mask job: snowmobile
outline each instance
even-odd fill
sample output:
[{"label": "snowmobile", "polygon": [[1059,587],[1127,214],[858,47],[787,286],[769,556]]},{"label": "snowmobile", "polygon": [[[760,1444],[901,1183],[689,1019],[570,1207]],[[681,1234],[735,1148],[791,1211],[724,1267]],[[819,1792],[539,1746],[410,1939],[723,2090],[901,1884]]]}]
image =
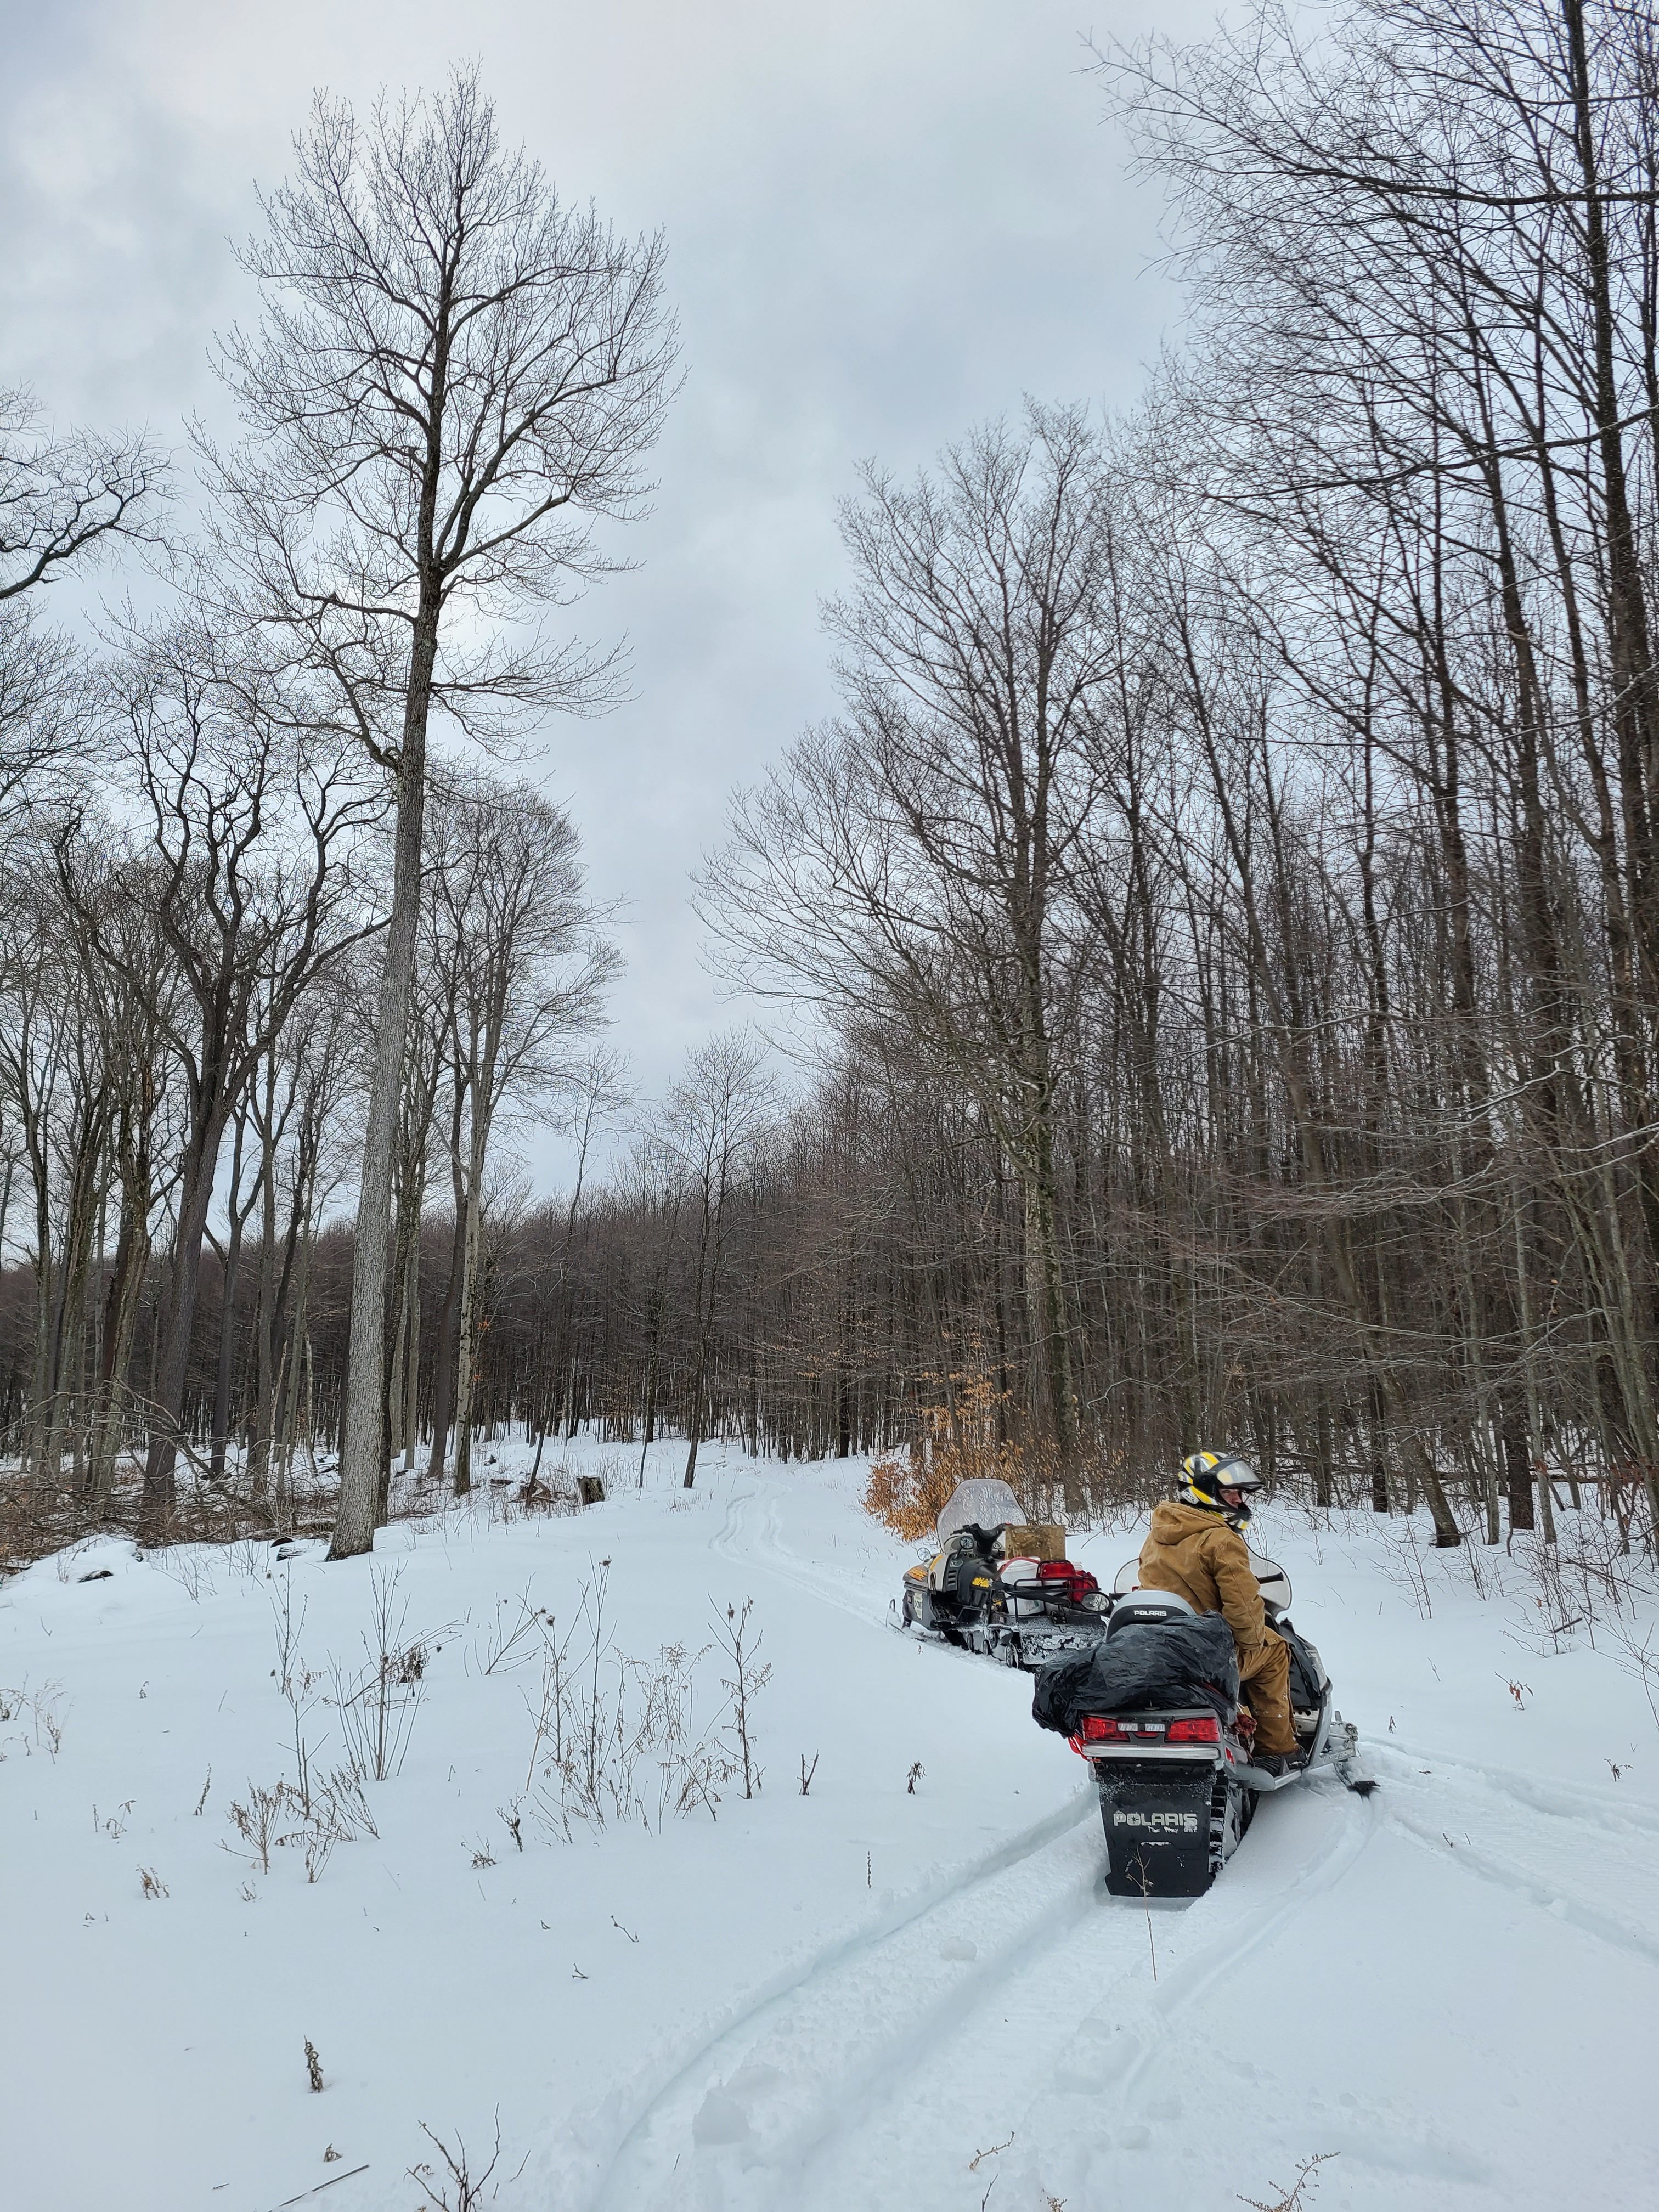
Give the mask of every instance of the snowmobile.
[{"label": "snowmobile", "polygon": [[1112,1602],[1092,1574],[1064,1558],[1064,1531],[1056,1526],[1026,1522],[1011,1486],[1000,1480],[976,1478],[960,1482],[938,1519],[933,1556],[907,1569],[899,1601],[899,1626],[912,1633],[991,1656],[1009,1666],[1030,1668],[1048,1657],[1090,1650],[1103,1633]]},{"label": "snowmobile", "polygon": [[1032,1711],[1042,1724],[1060,1729],[1093,1769],[1106,1833],[1108,1893],[1127,1897],[1194,1897],[1206,1891],[1247,1832],[1259,1796],[1328,1771],[1361,1796],[1376,1786],[1360,1772],[1356,1729],[1334,1708],[1332,1686],[1316,1648],[1291,1624],[1290,1580],[1277,1563],[1251,1553],[1267,1621],[1289,1646],[1291,1702],[1300,1760],[1282,1772],[1253,1759],[1254,1719],[1241,1701],[1231,1632],[1218,1613],[1201,1615],[1176,1593],[1136,1587],[1137,1561],[1128,1562],[1115,1580],[1105,1640],[1090,1660],[1060,1660],[1040,1674]]}]

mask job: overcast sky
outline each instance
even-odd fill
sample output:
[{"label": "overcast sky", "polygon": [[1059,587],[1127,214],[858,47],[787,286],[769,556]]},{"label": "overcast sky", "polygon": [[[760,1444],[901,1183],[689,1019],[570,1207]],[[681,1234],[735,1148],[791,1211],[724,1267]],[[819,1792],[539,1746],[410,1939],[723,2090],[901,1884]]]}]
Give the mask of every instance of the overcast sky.
[{"label": "overcast sky", "polygon": [[[1159,200],[1126,175],[1125,148],[1089,75],[1085,38],[1203,32],[1215,9],[1181,0],[842,0],[811,9],[781,0],[0,0],[6,65],[0,90],[0,382],[27,381],[61,421],[142,422],[171,441],[186,410],[217,411],[207,340],[247,306],[226,241],[258,221],[252,186],[277,181],[315,86],[368,102],[379,87],[435,83],[454,58],[477,58],[507,137],[526,141],[561,187],[629,230],[665,228],[688,378],[659,451],[656,510],[629,538],[641,570],[605,584],[581,611],[584,632],[630,638],[635,700],[602,722],[551,725],[537,770],[579,822],[597,895],[627,903],[614,1037],[647,1097],[671,1079],[688,1048],[732,1016],[702,968],[687,873],[720,835],[727,794],[833,702],[817,602],[842,576],[834,509],[864,455],[908,471],[977,418],[1018,407],[1022,395],[1127,404],[1179,307],[1156,270]],[[538,1181],[557,1174],[557,1148],[540,1150]]]}]

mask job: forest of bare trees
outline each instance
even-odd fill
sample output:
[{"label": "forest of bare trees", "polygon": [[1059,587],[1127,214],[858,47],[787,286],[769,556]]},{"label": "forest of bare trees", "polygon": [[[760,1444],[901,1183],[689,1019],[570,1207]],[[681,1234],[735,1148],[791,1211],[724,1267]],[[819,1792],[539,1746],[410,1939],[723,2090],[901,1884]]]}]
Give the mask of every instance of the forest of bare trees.
[{"label": "forest of bare trees", "polygon": [[[617,240],[499,146],[476,84],[364,126],[325,106],[250,258],[268,320],[222,349],[246,434],[202,456],[214,518],[163,618],[108,617],[88,648],[46,629],[38,586],[98,550],[170,528],[148,447],[39,436],[21,400],[0,410],[0,1414],[28,1514],[167,1516],[222,1492],[283,1522],[296,1464],[341,1471],[336,1553],[364,1548],[402,1484],[465,1487],[490,1433],[684,1438],[687,1484],[710,1437],[795,1456],[963,1439],[1083,1510],[1223,1441],[1319,1501],[1430,1510],[1441,1544],[1534,1527],[1591,1485],[1629,1532],[1659,1522],[1659,16],[1641,0],[1358,0],[1307,31],[1265,4],[1205,45],[1102,54],[1098,82],[1168,204],[1188,320],[1131,413],[1031,403],[967,433],[912,477],[871,465],[842,515],[847,582],[827,610],[841,711],[781,748],[699,871],[698,908],[714,959],[758,1011],[697,1051],[665,1099],[636,1103],[594,1039],[616,955],[584,890],[574,826],[488,757],[534,714],[599,704],[609,666],[525,622],[599,570],[593,520],[630,514],[673,376],[658,244]],[[514,1133],[541,1121],[572,1131],[583,1174],[544,1200],[515,1171]]]}]

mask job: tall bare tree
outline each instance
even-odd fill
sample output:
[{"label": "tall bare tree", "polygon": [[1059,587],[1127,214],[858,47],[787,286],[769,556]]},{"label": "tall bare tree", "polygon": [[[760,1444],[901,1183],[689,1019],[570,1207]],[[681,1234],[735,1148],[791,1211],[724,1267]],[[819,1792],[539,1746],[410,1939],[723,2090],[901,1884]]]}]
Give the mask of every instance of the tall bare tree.
[{"label": "tall bare tree", "polygon": [[475,732],[495,710],[592,709],[614,692],[615,659],[525,634],[523,611],[566,601],[581,582],[611,567],[593,525],[639,512],[643,465],[670,392],[675,334],[661,302],[661,240],[619,239],[590,209],[566,206],[536,162],[503,147],[474,71],[459,71],[439,94],[380,103],[362,125],[344,103],[319,98],[296,148],[295,176],[264,202],[265,233],[243,256],[266,301],[259,331],[231,335],[222,362],[250,434],[235,452],[206,456],[220,504],[222,556],[236,562],[249,605],[288,629],[297,653],[337,683],[343,716],[391,781],[398,810],[392,887],[364,1133],[353,1274],[353,1334],[334,1558],[371,1547],[381,1477],[392,1173],[416,933],[429,724],[435,706]]},{"label": "tall bare tree", "polygon": [[717,1037],[692,1054],[685,1073],[670,1094],[663,1122],[663,1139],[677,1164],[696,1214],[696,1257],[692,1295],[692,1336],[688,1406],[688,1449],[682,1486],[693,1487],[700,1446],[708,1429],[709,1366],[715,1316],[724,1282],[732,1204],[745,1167],[769,1131],[775,1101],[763,1050],[753,1037],[737,1030]]}]

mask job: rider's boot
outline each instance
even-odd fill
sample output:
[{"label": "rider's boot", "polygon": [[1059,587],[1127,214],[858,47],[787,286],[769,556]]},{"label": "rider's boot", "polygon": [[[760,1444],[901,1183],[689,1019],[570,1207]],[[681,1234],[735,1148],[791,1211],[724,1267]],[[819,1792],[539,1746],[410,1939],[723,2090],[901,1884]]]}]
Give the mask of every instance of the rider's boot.
[{"label": "rider's boot", "polygon": [[1306,1764],[1305,1754],[1299,1750],[1290,1754],[1252,1753],[1252,1764],[1276,1777],[1301,1770]]}]

